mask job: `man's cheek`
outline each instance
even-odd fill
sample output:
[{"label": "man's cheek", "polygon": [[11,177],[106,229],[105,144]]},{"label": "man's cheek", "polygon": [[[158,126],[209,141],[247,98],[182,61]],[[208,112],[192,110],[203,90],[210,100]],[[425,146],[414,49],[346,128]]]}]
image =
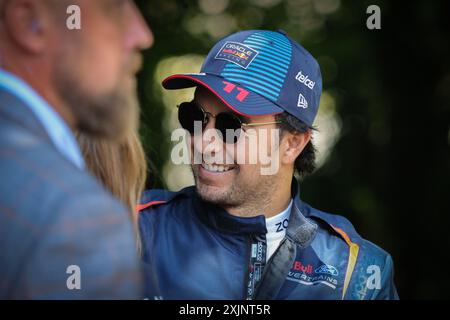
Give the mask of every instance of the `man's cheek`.
[{"label": "man's cheek", "polygon": [[264,138],[260,142],[259,158],[260,170],[260,175],[273,175],[277,174],[279,169],[280,163],[280,144],[279,129],[269,130],[270,135]]},{"label": "man's cheek", "polygon": [[[97,55],[94,55],[88,58],[89,62],[89,66],[86,68],[90,71],[87,72],[89,79],[88,81],[93,91],[96,90],[103,93],[109,92],[112,90],[117,90],[120,83],[120,76],[119,71],[117,67],[117,58],[110,52],[103,51],[104,55],[99,53],[103,50],[100,50]],[[100,63],[97,61],[103,61]]]},{"label": "man's cheek", "polygon": [[187,134],[187,142],[190,147],[190,153],[191,163],[194,164],[200,164],[203,162],[202,147],[202,140],[201,135],[193,135]]},{"label": "man's cheek", "polygon": [[255,164],[257,163],[257,159],[255,159],[253,151],[257,144],[257,141],[255,140],[250,136],[251,137],[245,137],[239,140],[236,144],[235,149],[234,147],[235,153],[234,158],[237,164],[244,165],[251,164]]},{"label": "man's cheek", "polygon": [[97,89],[100,91],[116,90],[122,80],[123,81],[125,74],[126,60],[119,41],[113,38],[104,37],[102,32],[93,30],[92,34],[83,34],[83,47],[79,49],[80,54],[77,54],[77,58],[84,66],[83,71],[87,78],[87,80],[92,89]]}]

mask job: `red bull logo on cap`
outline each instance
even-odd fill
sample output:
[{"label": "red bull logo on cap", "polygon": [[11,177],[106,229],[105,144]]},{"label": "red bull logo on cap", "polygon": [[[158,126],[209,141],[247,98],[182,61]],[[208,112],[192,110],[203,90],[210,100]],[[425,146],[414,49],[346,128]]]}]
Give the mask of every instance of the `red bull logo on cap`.
[{"label": "red bull logo on cap", "polygon": [[258,52],[252,48],[244,44],[236,42],[226,42],[219,51],[215,57],[215,59],[225,60],[235,64],[245,69],[248,67],[255,58],[257,56]]}]

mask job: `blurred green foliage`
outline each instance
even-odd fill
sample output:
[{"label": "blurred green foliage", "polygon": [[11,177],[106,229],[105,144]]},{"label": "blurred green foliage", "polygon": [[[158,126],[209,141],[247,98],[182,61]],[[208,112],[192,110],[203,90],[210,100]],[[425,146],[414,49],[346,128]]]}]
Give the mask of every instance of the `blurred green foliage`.
[{"label": "blurred green foliage", "polygon": [[[450,281],[446,274],[446,267],[450,260],[450,237],[448,232],[450,209],[450,36],[447,16],[450,11],[450,1],[419,1],[413,4],[395,1],[285,0],[136,0],[154,33],[156,43],[145,55],[145,65],[139,76],[139,94],[142,107],[142,137],[151,166],[148,187],[166,187],[162,171],[170,153],[170,133],[162,120],[167,114],[154,74],[158,63],[165,58],[190,54],[205,55],[218,39],[230,33],[243,29],[284,29],[318,59],[322,69],[324,88],[333,99],[340,122],[340,135],[324,164],[313,175],[302,181],[302,199],[319,209],[343,215],[350,219],[363,237],[378,244],[393,255],[396,271],[396,282],[401,298],[450,298]],[[366,8],[371,4],[380,5],[382,17],[382,29],[370,31],[366,27]]]}]

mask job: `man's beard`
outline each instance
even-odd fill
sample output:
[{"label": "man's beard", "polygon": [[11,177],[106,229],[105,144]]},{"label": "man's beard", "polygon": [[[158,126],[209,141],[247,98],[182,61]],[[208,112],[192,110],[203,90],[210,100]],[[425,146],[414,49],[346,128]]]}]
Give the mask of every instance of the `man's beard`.
[{"label": "man's beard", "polygon": [[248,181],[245,181],[239,177],[239,172],[236,179],[227,189],[220,192],[212,192],[208,190],[209,186],[202,183],[199,180],[198,170],[200,165],[193,165],[191,167],[194,177],[197,194],[202,200],[216,205],[226,210],[233,209],[238,209],[240,216],[253,216],[262,214],[263,210],[270,205],[271,199],[271,195],[276,188],[276,180],[275,176],[258,175],[258,179],[252,179]]},{"label": "man's beard", "polygon": [[74,76],[76,73],[66,68],[66,64],[61,64],[55,74],[55,85],[59,94],[68,106],[76,121],[76,127],[80,132],[93,137],[109,139],[118,141],[123,139],[130,130],[134,130],[138,124],[138,115],[139,111],[137,95],[134,86],[119,85],[108,93],[100,95],[95,95],[82,86],[82,81]]}]

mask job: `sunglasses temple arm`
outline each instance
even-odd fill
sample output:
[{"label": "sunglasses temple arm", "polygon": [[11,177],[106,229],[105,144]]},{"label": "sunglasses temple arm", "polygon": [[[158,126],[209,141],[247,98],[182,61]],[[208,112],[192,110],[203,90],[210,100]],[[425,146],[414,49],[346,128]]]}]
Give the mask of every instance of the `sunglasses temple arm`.
[{"label": "sunglasses temple arm", "polygon": [[241,125],[245,127],[250,126],[257,126],[262,125],[277,124],[281,123],[280,121],[276,121],[275,122],[271,122],[257,123],[253,123],[243,124]]}]

